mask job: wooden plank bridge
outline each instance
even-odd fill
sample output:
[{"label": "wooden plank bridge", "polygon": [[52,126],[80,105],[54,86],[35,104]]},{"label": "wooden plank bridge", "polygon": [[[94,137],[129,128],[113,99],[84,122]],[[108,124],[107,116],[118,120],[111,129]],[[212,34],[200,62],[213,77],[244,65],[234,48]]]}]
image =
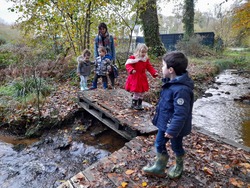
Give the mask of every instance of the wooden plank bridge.
[{"label": "wooden plank bridge", "polygon": [[145,110],[141,111],[130,109],[132,99],[131,94],[124,90],[120,89],[110,90],[97,89],[81,92],[79,92],[78,97],[79,101],[79,105],[99,120],[103,122],[107,126],[125,138],[130,140],[137,136],[147,134],[151,134],[156,132],[157,128],[151,123],[153,108],[149,103],[143,102],[143,105]]}]

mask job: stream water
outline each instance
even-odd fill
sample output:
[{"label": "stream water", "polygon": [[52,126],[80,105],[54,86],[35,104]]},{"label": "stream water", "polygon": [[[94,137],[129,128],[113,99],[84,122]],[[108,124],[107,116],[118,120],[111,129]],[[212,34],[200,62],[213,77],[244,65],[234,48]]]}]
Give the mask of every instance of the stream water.
[{"label": "stream water", "polygon": [[86,119],[85,123],[92,121],[91,125],[81,124],[77,119],[73,125],[66,126],[62,129],[50,131],[46,133],[39,139],[17,139],[8,135],[0,134],[0,188],[52,188],[57,187],[64,181],[69,179],[76,174],[102,158],[107,156],[124,146],[127,141],[119,135],[106,127],[96,120]]},{"label": "stream water", "polygon": [[[109,155],[124,146],[127,141],[111,130],[106,128],[98,121],[85,116],[84,121],[76,119],[74,123],[63,128],[49,131],[38,139],[17,139],[8,135],[0,134],[0,188],[52,188],[57,187],[65,180],[69,179],[80,171],[86,168],[98,160]],[[205,129],[221,136],[228,138],[250,147],[250,107],[249,100],[243,101],[234,101],[242,96],[249,93],[250,86],[249,77],[241,76],[232,70],[228,70],[218,75],[214,84],[211,88],[206,91],[204,97],[198,99],[194,104],[193,121],[194,125]]]},{"label": "stream water", "polygon": [[214,83],[205,93],[203,97],[198,99],[194,104],[193,119],[193,124],[198,127],[202,128],[218,135],[225,138],[230,139],[236,142],[244,145],[250,147],[250,99],[242,100],[237,100],[246,95],[250,96],[250,80],[249,75],[241,75],[235,70],[226,70],[217,76]]}]

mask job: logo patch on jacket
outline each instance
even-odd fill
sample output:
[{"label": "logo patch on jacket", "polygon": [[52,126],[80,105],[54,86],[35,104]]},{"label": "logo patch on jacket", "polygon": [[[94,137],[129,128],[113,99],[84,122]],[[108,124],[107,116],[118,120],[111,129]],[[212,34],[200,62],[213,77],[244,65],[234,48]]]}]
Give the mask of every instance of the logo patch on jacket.
[{"label": "logo patch on jacket", "polygon": [[178,98],[177,101],[178,106],[179,105],[183,105],[184,103],[184,99],[182,98]]}]

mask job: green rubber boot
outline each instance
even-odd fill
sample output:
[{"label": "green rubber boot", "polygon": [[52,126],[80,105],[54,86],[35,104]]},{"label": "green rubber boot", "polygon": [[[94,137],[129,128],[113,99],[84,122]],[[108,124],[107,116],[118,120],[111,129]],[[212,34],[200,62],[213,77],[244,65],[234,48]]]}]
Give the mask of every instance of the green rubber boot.
[{"label": "green rubber boot", "polygon": [[175,166],[171,167],[168,173],[169,178],[173,179],[178,178],[180,177],[183,171],[183,162],[184,156],[179,156],[177,157],[176,158],[176,162]]},{"label": "green rubber boot", "polygon": [[144,174],[150,175],[153,176],[161,177],[165,177],[166,175],[165,171],[166,167],[169,157],[169,156],[165,154],[157,153],[157,158],[153,166],[149,167],[147,166],[143,167],[142,172],[143,170]]}]

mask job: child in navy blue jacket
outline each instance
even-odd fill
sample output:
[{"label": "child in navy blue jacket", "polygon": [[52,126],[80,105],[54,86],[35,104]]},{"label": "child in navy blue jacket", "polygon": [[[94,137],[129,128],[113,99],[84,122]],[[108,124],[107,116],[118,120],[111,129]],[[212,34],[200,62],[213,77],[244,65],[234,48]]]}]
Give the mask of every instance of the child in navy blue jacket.
[{"label": "child in navy blue jacket", "polygon": [[176,162],[175,166],[171,167],[167,174],[171,178],[177,178],[181,176],[183,169],[183,160],[185,152],[183,148],[183,137],[191,133],[192,115],[192,110],[193,106],[194,98],[193,92],[194,84],[192,80],[188,75],[186,69],[188,65],[188,60],[184,54],[180,52],[171,52],[165,55],[164,55],[162,60],[163,66],[162,65],[163,79],[164,83],[162,87],[161,95],[158,103],[154,117],[152,122],[158,129],[155,142],[155,146],[157,154],[157,158],[153,166],[147,167],[149,166],[143,167],[142,171],[146,174],[161,177],[166,177],[165,171],[166,167],[169,157],[166,147],[166,143],[170,140],[172,149],[176,156]]}]

